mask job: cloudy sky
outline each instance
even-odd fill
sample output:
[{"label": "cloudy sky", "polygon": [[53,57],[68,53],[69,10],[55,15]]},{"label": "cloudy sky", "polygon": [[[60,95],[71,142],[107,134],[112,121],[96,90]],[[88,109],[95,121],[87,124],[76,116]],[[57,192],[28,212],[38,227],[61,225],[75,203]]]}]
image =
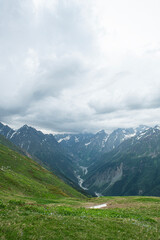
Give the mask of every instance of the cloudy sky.
[{"label": "cloudy sky", "polygon": [[141,124],[153,126],[160,123],[160,16],[159,12],[160,6],[160,0],[58,0],[0,0],[0,121],[18,129],[24,123],[49,132],[82,132],[86,131],[93,132],[103,129],[110,131],[118,127],[134,127]]}]

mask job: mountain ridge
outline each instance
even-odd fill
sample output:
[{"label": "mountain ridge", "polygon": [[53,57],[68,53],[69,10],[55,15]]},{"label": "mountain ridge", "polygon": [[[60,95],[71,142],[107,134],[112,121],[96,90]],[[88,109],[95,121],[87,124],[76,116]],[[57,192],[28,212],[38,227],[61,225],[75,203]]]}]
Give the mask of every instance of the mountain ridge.
[{"label": "mountain ridge", "polygon": [[88,177],[84,182],[84,187],[88,188],[92,193],[98,188],[101,195],[151,195],[160,196],[160,178],[158,173],[160,170],[160,129],[156,127],[153,128],[150,128],[136,136],[123,142],[114,150],[103,155],[99,162],[90,170],[88,169],[90,173]]},{"label": "mountain ridge", "polygon": [[[159,140],[160,126],[150,127],[142,125],[136,128],[118,128],[109,134],[102,130],[95,134],[91,133],[71,134],[57,134],[53,136],[52,134],[44,134],[40,131],[26,125],[15,131],[1,124],[0,127],[0,133],[2,133],[18,146],[24,149],[41,160],[45,164],[47,163],[50,169],[72,186],[76,185],[80,189],[94,196],[107,195],[112,195],[141,194],[151,194],[145,190],[144,183],[142,189],[136,187],[131,191],[126,189],[132,188],[132,186],[136,180],[136,176],[134,181],[128,178],[124,180],[132,185],[130,187],[119,183],[123,182],[124,175],[128,176],[127,170],[132,175],[139,174],[139,168],[143,174],[143,168],[145,173],[143,177],[147,183],[146,175],[149,173],[147,169],[152,159],[155,159],[155,165],[159,166],[160,142]],[[153,169],[151,175],[157,174],[154,164],[151,164]],[[159,190],[154,190],[153,193],[160,195]],[[137,175],[139,179],[143,182],[140,175]],[[116,186],[120,186],[121,190],[120,192]],[[157,179],[155,185],[158,186]],[[141,161],[144,164],[140,164]]]},{"label": "mountain ridge", "polygon": [[21,148],[30,154],[36,159],[38,159],[44,163],[51,170],[71,185],[76,182],[76,178],[72,170],[73,166],[72,162],[73,160],[71,156],[67,153],[64,150],[57,142],[52,134],[44,134],[40,131],[38,131],[34,128],[30,127],[26,125],[23,126],[17,130],[16,131],[6,126],[1,123],[0,126],[0,134],[2,134],[3,135],[17,146]]}]

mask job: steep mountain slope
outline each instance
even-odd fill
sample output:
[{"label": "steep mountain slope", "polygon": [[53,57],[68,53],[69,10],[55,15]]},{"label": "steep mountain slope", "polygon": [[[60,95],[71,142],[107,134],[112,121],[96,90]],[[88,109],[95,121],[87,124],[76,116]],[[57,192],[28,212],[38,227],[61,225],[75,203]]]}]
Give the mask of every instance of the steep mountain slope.
[{"label": "steep mountain slope", "polygon": [[104,146],[103,151],[104,153],[107,152],[111,151],[116,148],[124,141],[135,136],[144,131],[148,129],[149,129],[149,127],[144,125],[140,125],[139,127],[135,128],[119,128],[115,130],[109,135],[107,140]]},{"label": "steep mountain slope", "polygon": [[23,155],[27,156],[26,152],[24,151],[20,148],[15,145],[10,141],[7,140],[4,136],[0,134],[0,144],[1,144],[11,149],[12,150],[17,152]]},{"label": "steep mountain slope", "polygon": [[103,155],[99,161],[99,163],[97,163],[88,170],[89,173],[85,182],[83,186],[88,189],[90,193],[94,194],[96,191],[102,195],[151,195],[160,196],[160,174],[159,176],[160,168],[160,128],[157,126],[153,128],[150,128],[127,140],[122,143],[114,150],[110,152]]},{"label": "steep mountain slope", "polygon": [[7,138],[12,138],[13,135],[15,131],[11,128],[9,126],[5,125],[0,122],[0,134],[6,137]]},{"label": "steep mountain slope", "polygon": [[61,134],[55,136],[56,139],[60,144],[62,146],[66,149],[71,153],[72,153],[75,158],[76,158],[79,165],[84,165],[82,166],[88,167],[100,153],[102,150],[108,137],[108,134],[103,130],[95,134],[88,133],[80,134],[71,134],[69,135],[65,134],[61,135]]},{"label": "steep mountain slope", "polygon": [[39,159],[40,160],[54,172],[59,176],[69,183],[72,184],[72,182],[77,183],[77,179],[74,174],[74,163],[73,159],[57,142],[52,134],[43,134],[42,132],[38,131],[35,129],[26,125],[16,131],[2,124],[0,126],[0,133],[2,134],[16,145],[26,151],[34,157]]},{"label": "steep mountain slope", "polygon": [[[26,125],[16,131],[0,123],[0,132],[18,146],[33,156],[34,158],[39,159],[55,173],[71,185],[94,195],[134,195],[138,194],[143,195],[150,194],[159,195],[159,191],[157,187],[151,192],[150,188],[157,186],[157,178],[155,183],[153,178],[157,173],[155,166],[153,166],[153,161],[155,165],[159,166],[159,156],[160,152],[158,147],[159,141],[159,127],[151,128],[142,125],[135,129],[131,128],[125,129],[120,128],[115,130],[110,134],[108,134],[103,130],[95,134],[86,133],[84,134],[59,134],[54,136],[51,134],[45,134],[33,128]],[[149,164],[151,164],[153,172],[148,172]],[[153,182],[153,185],[149,185],[148,181]],[[125,180],[125,184],[119,185],[119,184]],[[149,187],[143,186],[147,183]],[[143,174],[139,174],[140,170]],[[155,159],[152,161],[149,159]],[[148,175],[151,177],[146,177]]]},{"label": "steep mountain slope", "polygon": [[[83,198],[84,196],[71,187],[66,184],[52,173],[47,170],[31,159],[14,151],[7,147],[5,145],[10,144],[5,138],[1,138],[0,149],[0,184],[1,194],[4,193],[15,195],[32,196],[43,198],[51,198],[49,199],[60,197],[78,197]],[[15,148],[16,150],[16,145]]]},{"label": "steep mountain slope", "polygon": [[115,130],[110,134],[108,134],[103,130],[100,131],[95,134],[86,133],[84,134],[61,134],[55,135],[56,140],[66,149],[72,154],[79,164],[84,166],[87,167],[96,161],[102,153],[110,152],[111,151],[116,148],[124,141],[148,129],[149,127],[142,125],[137,128],[133,129],[134,128],[119,128]]},{"label": "steep mountain slope", "polygon": [[94,135],[95,134],[86,133],[84,134],[61,134],[55,135],[55,137],[59,144],[69,151],[75,157],[77,162],[81,165],[81,164],[85,164],[86,161],[88,161],[88,159],[85,153],[86,153],[86,149]]},{"label": "steep mountain slope", "polygon": [[77,177],[79,185],[82,189],[86,190],[82,185],[84,180],[83,180],[88,172],[88,167],[94,163],[101,155],[106,141],[108,137],[108,134],[103,131],[103,130],[95,134],[86,133],[82,134],[63,134],[55,135],[56,140],[60,143],[60,145],[68,151],[74,157],[77,166],[74,172],[76,177]]},{"label": "steep mountain slope", "polygon": [[76,171],[75,169],[75,174],[77,177],[79,184],[80,187],[86,190],[86,189],[83,185],[84,180],[91,174],[94,169],[96,169],[100,159],[103,154],[112,151],[112,150],[117,148],[121,143],[130,138],[131,138],[148,129],[149,127],[142,125],[137,128],[133,129],[134,128],[119,128],[115,130],[110,134],[108,134],[103,130],[102,130],[95,134],[91,134],[87,133],[83,134],[63,134],[55,135],[56,140],[60,143],[60,145],[68,151],[74,158],[77,164]]}]

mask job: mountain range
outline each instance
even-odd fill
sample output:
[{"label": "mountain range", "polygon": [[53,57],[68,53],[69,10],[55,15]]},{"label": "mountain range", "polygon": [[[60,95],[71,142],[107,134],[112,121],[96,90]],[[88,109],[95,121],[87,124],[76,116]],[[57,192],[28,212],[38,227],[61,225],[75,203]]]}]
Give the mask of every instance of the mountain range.
[{"label": "mountain range", "polygon": [[26,125],[17,130],[14,130],[6,125],[0,123],[0,134],[4,136],[26,154],[53,172],[67,183],[81,191],[94,196],[109,195],[151,195],[160,196],[160,179],[159,175],[160,169],[160,126],[150,127],[142,125],[136,128],[118,128],[109,134],[102,130],[96,133],[60,134],[55,135],[49,134],[44,134],[40,131]]},{"label": "mountain range", "polygon": [[160,196],[160,131],[160,126],[155,126],[157,127],[147,129],[144,131],[137,134],[133,137],[126,140],[121,143],[118,147],[111,151],[102,155],[98,163],[95,161],[94,166],[90,166],[88,169],[89,174],[88,175],[84,182],[84,186],[88,189],[91,194],[95,193],[98,189],[100,195],[150,195]]}]

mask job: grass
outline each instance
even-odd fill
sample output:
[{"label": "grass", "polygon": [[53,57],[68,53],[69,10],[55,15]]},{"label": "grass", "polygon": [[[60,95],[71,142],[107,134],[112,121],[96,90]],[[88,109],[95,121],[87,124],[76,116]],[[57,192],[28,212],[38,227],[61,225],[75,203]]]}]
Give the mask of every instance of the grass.
[{"label": "grass", "polygon": [[83,195],[68,185],[66,184],[52,173],[47,170],[31,159],[20,154],[1,144],[0,145],[0,191],[3,196],[8,193],[10,194],[22,196],[28,196],[46,199],[52,199],[64,197],[72,197],[85,198]]},{"label": "grass", "polygon": [[[119,240],[156,240],[160,239],[160,198],[156,197],[112,197],[90,198],[85,197],[74,189],[67,185],[53,174],[30,159],[12,150],[6,146],[0,144],[0,239],[3,240],[67,240],[79,240],[83,239],[88,240]],[[97,205],[103,203],[107,203],[107,208],[103,209],[90,209],[89,206]]]},{"label": "grass", "polygon": [[[23,240],[32,239],[36,240],[43,239],[49,240],[56,239],[98,239],[133,239],[138,240],[147,239],[156,240],[160,239],[160,206],[159,202],[160,198],[156,198],[142,197],[143,200],[148,199],[146,205],[145,201],[140,202],[141,197],[122,197],[106,198],[104,197],[96,199],[80,200],[81,199],[66,198],[50,203],[40,204],[34,199],[26,198],[19,200],[20,199],[0,200],[0,239]],[[112,207],[104,209],[89,209],[85,206],[104,202],[110,203]],[[153,201],[153,199],[157,199],[159,201]],[[120,203],[123,207],[118,207]]]}]

